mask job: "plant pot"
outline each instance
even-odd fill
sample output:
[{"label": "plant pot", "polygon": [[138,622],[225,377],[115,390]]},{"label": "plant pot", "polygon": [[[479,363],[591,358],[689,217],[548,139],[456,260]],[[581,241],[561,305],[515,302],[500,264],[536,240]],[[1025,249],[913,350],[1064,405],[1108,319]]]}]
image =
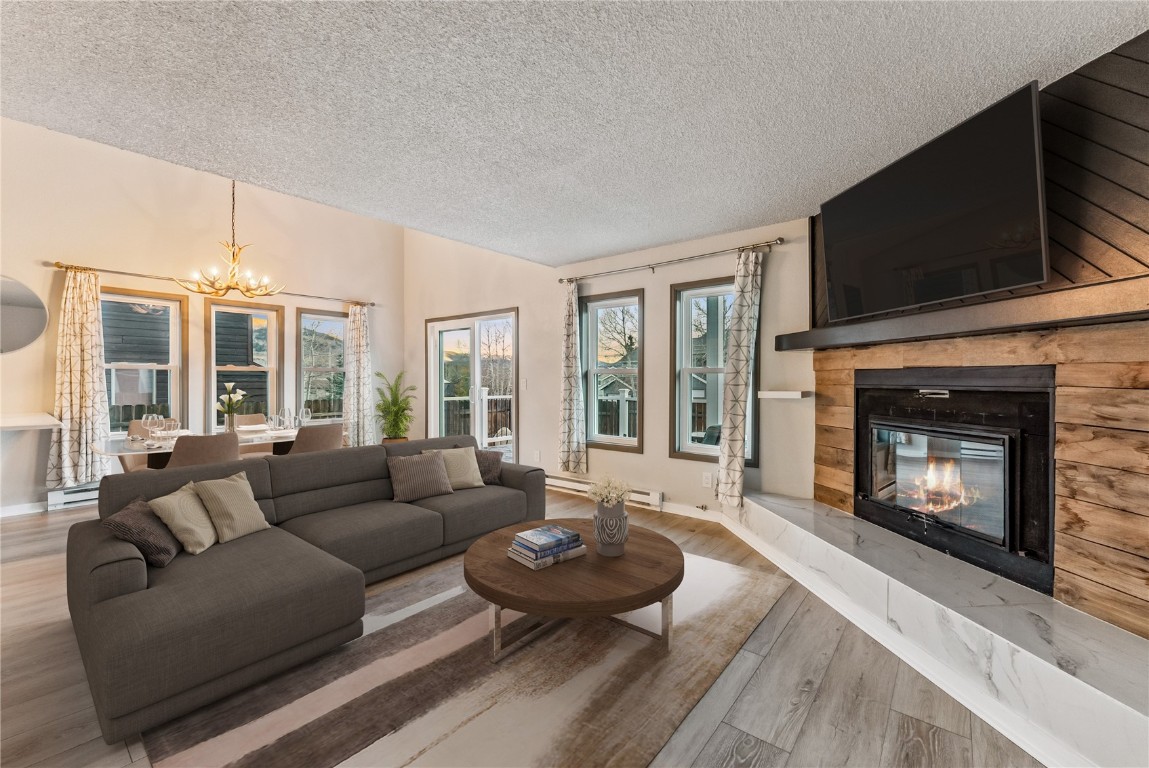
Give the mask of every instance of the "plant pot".
[{"label": "plant pot", "polygon": [[410,439],[407,437],[385,437],[381,439],[381,444],[404,442],[408,441]]},{"label": "plant pot", "polygon": [[625,509],[625,502],[620,502],[610,507],[598,502],[594,520],[594,529],[596,544],[596,550],[599,555],[607,557],[616,557],[624,554],[625,544],[628,537],[628,519]]}]

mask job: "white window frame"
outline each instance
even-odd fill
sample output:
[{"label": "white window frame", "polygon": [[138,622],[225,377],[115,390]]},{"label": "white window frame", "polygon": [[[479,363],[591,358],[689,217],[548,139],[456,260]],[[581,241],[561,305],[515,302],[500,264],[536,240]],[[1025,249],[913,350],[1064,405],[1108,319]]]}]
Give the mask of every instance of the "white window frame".
[{"label": "white window frame", "polygon": [[[155,371],[167,371],[169,375],[169,411],[173,418],[179,418],[183,412],[183,405],[186,394],[182,367],[183,353],[183,328],[186,303],[178,298],[171,298],[108,288],[101,290],[100,302],[106,301],[127,304],[152,305],[163,305],[169,308],[169,364],[143,363],[108,363],[105,355],[104,370]],[[109,406],[114,402],[113,392],[108,391]],[[101,333],[104,332],[102,310],[101,312]],[[113,388],[117,378],[112,375]],[[111,434],[126,434],[126,431]]]},{"label": "white window frame", "polygon": [[[692,366],[692,323],[691,303],[694,299],[729,296],[733,298],[734,287],[733,278],[672,287],[675,316],[674,360],[675,364],[675,416],[673,426],[671,457],[717,461],[720,445],[705,445],[693,442],[691,377],[697,375],[717,374],[719,378],[719,410],[722,411],[727,341],[725,330],[721,341],[719,366]],[[745,458],[749,466],[756,466],[754,451],[756,430],[757,402],[755,395],[757,372],[755,366],[747,396],[747,434],[745,444]]]},{"label": "white window frame", "polygon": [[[586,297],[582,302],[584,322],[583,347],[587,417],[587,443],[614,449],[630,449],[642,453],[643,409],[644,405],[642,376],[644,307],[643,290],[630,291]],[[599,333],[598,310],[628,306],[637,306],[637,365],[631,368],[599,367],[597,354]],[[626,436],[604,435],[597,432],[599,399],[596,395],[597,378],[602,375],[632,375],[636,377],[636,434]],[[627,423],[622,412],[620,406],[620,424]]]},{"label": "white window frame", "polygon": [[[344,329],[343,337],[345,346],[344,359],[346,364],[346,351],[347,329],[349,318],[348,313],[299,308],[297,316],[296,342],[297,350],[298,372],[296,384],[297,413],[304,407],[305,399],[305,391],[304,380],[307,373],[344,373],[344,388],[346,388],[347,374],[346,365],[342,368],[328,367],[309,367],[304,365],[303,342],[303,336],[304,324],[307,318],[312,317],[328,322],[338,320],[342,322]],[[327,419],[315,419],[311,424],[343,422],[343,414]]]},{"label": "white window frame", "polygon": [[[268,376],[268,414],[278,413],[281,407],[282,385],[278,371],[283,367],[282,335],[283,308],[279,306],[250,304],[224,301],[209,301],[205,306],[207,317],[207,383],[206,389],[207,407],[205,414],[205,431],[210,432],[222,430],[222,426],[218,424],[215,406],[217,400],[216,387],[217,375],[221,372],[266,372]],[[220,367],[216,365],[216,315],[220,312],[234,314],[264,315],[268,316],[268,330],[267,366],[242,366],[228,365]]]}]

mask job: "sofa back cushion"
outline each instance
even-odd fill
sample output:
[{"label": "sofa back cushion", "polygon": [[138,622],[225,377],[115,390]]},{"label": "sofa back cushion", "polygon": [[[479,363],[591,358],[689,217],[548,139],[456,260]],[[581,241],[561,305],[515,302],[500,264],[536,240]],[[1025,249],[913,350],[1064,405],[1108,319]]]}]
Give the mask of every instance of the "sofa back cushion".
[{"label": "sofa back cushion", "polygon": [[268,457],[277,517],[280,523],[301,515],[372,501],[393,499],[393,492],[386,460],[387,450],[382,446],[365,446],[291,455]]},{"label": "sofa back cushion", "polygon": [[389,443],[385,445],[388,456],[407,456],[419,454],[426,450],[438,449],[439,450],[466,447],[477,447],[477,442],[474,436],[468,435],[453,435],[449,436],[414,440],[403,442]]},{"label": "sofa back cushion", "polygon": [[150,471],[143,471],[105,476],[100,483],[98,503],[98,511],[101,518],[106,518],[120,510],[138,496],[148,500],[174,493],[189,482],[227,478],[240,472],[245,472],[252,489],[254,497],[268,523],[277,523],[276,509],[272,491],[271,477],[267,460],[261,457],[237,461]]}]

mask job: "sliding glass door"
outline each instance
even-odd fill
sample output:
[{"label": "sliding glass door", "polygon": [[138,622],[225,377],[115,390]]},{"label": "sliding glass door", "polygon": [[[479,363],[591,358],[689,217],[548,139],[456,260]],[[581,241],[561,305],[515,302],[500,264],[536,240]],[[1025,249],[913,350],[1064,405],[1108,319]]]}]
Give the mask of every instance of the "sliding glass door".
[{"label": "sliding glass door", "polygon": [[428,404],[428,436],[437,436],[473,434],[481,447],[502,451],[508,461],[515,461],[515,431],[517,363],[516,358],[516,310],[431,321],[427,325],[430,400]]}]

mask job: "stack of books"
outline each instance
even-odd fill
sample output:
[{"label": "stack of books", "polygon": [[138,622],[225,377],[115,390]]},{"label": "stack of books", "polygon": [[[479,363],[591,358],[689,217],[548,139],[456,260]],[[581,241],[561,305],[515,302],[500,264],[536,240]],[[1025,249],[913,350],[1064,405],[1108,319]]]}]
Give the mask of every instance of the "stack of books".
[{"label": "stack of books", "polygon": [[586,547],[578,532],[558,525],[551,524],[518,533],[508,549],[508,557],[513,560],[533,569],[538,570],[563,561],[572,559],[586,554]]}]

